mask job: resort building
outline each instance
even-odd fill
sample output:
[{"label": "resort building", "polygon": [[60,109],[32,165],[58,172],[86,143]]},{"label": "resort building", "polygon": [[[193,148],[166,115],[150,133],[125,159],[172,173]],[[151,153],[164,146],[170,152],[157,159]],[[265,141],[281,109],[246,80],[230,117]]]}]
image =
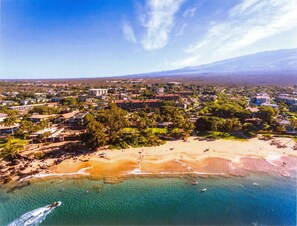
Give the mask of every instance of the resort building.
[{"label": "resort building", "polygon": [[12,134],[16,131],[17,131],[20,125],[18,124],[20,123],[17,123],[12,126],[6,126],[0,125],[0,135],[7,134]]},{"label": "resort building", "polygon": [[56,116],[55,114],[51,115],[44,115],[35,114],[35,115],[30,116],[32,117],[28,117],[29,120],[35,123],[36,123],[46,120],[46,119],[55,118]]},{"label": "resort building", "polygon": [[280,102],[285,103],[289,105],[293,105],[293,104],[297,103],[297,98],[291,97],[290,95],[286,94],[281,94],[283,95],[279,95],[275,100],[276,102]]},{"label": "resort building", "polygon": [[271,99],[268,94],[264,94],[266,93],[262,94],[259,94],[256,96],[252,98],[251,102],[254,104],[258,106],[270,104],[271,103]]},{"label": "resort building", "polygon": [[37,106],[43,106],[47,104],[31,104],[29,105],[25,105],[15,106],[11,106],[10,109],[15,110],[23,111],[32,109]]},{"label": "resort building", "polygon": [[94,96],[99,96],[106,95],[108,93],[108,89],[89,89],[89,95]]}]

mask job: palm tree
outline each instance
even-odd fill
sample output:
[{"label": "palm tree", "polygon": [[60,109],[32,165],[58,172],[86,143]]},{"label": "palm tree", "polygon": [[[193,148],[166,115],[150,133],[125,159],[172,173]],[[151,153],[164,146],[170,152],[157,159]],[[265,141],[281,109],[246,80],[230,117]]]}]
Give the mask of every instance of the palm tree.
[{"label": "palm tree", "polygon": [[7,158],[14,159],[18,157],[19,155],[19,150],[20,150],[25,146],[21,144],[18,144],[11,141],[13,141],[13,137],[11,136],[9,136],[7,140],[7,142],[5,146],[2,150],[1,155],[3,158]]}]

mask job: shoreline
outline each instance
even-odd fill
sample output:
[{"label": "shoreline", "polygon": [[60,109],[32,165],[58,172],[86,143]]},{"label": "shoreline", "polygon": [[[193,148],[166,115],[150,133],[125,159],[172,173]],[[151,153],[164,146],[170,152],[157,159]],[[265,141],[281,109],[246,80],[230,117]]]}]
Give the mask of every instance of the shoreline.
[{"label": "shoreline", "polygon": [[[290,147],[296,144],[288,138],[280,138],[281,142],[287,143],[287,148],[280,149],[275,146],[271,145],[269,141],[265,141],[254,138],[244,142],[227,140],[203,141],[199,140],[195,137],[190,137],[187,142],[179,140],[175,141],[168,141],[166,144],[154,147],[131,148],[119,150],[104,150],[108,155],[104,158],[100,158],[100,150],[82,156],[65,159],[59,161],[55,158],[40,160],[34,160],[29,168],[20,171],[24,177],[17,176],[13,177],[11,182],[17,181],[19,183],[27,182],[33,180],[42,180],[55,177],[88,177],[92,179],[101,179],[107,183],[115,183],[127,178],[139,176],[154,177],[170,177],[174,176],[201,177],[209,177],[216,176],[221,177],[240,176],[240,177],[255,173],[277,175],[285,177],[290,177],[297,174],[297,152]],[[51,166],[43,170],[43,165],[49,165]]]}]

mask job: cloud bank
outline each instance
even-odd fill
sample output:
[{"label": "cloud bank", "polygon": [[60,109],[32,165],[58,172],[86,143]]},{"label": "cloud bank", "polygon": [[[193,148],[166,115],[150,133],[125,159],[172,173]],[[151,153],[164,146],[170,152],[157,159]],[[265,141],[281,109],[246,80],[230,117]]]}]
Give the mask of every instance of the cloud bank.
[{"label": "cloud bank", "polygon": [[190,54],[190,56],[183,60],[173,63],[174,66],[187,66],[199,63],[205,54],[214,54],[213,60],[217,60],[221,56],[225,56],[231,54],[236,51],[250,46],[258,42],[277,35],[284,32],[297,27],[297,5],[296,0],[244,0],[238,4],[231,8],[228,14],[228,18],[223,22],[216,22],[212,23],[207,32],[201,39],[187,47],[184,52]]}]

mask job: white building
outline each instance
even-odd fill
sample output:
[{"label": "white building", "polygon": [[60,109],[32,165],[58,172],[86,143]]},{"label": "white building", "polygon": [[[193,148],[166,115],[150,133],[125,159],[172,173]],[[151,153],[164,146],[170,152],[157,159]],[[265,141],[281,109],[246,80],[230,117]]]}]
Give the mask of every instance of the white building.
[{"label": "white building", "polygon": [[7,114],[1,113],[0,114],[0,122],[2,122],[7,118]]},{"label": "white building", "polygon": [[264,93],[262,94],[256,94],[258,95],[253,98],[252,99],[252,103],[258,105],[258,106],[265,105],[269,105],[271,103],[271,99],[268,94]]},{"label": "white building", "polygon": [[96,96],[100,96],[104,95],[108,93],[108,89],[90,89],[89,91],[89,95]]}]

